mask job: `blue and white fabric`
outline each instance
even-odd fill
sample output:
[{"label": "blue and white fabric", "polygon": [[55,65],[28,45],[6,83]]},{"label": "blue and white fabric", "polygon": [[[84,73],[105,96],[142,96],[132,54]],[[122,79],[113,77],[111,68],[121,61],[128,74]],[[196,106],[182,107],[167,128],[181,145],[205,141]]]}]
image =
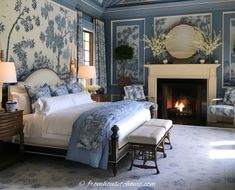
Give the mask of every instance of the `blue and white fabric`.
[{"label": "blue and white fabric", "polygon": [[235,117],[235,110],[234,106],[230,105],[212,105],[208,107],[208,112],[215,115],[220,116],[231,117]]},{"label": "blue and white fabric", "polygon": [[32,86],[25,85],[25,88],[29,96],[31,104],[32,105],[41,97],[51,97],[51,93],[48,85],[46,84],[42,85],[44,86],[36,86],[32,87]]},{"label": "blue and white fabric", "polygon": [[130,100],[124,100],[118,102],[107,104],[103,106],[84,113],[78,118],[74,124],[72,133],[67,154],[67,159],[81,162],[92,166],[101,168],[105,169],[107,168],[108,158],[109,142],[110,131],[114,124],[121,119],[139,110],[145,109],[142,103]]},{"label": "blue and white fabric", "polygon": [[145,93],[144,95],[143,85],[133,84],[134,85],[125,86],[124,89],[126,97],[126,99],[139,100],[146,100]]},{"label": "blue and white fabric", "polygon": [[52,96],[58,96],[65,95],[69,93],[67,88],[65,84],[57,84],[54,86],[49,86],[51,93]]},{"label": "blue and white fabric", "polygon": [[224,96],[224,102],[227,104],[235,104],[235,88],[228,88],[225,93]]},{"label": "blue and white fabric", "polygon": [[107,91],[107,87],[106,70],[106,58],[105,43],[105,39],[104,24],[101,20],[95,19],[95,57],[96,75],[96,81],[98,85],[105,89],[105,93]]},{"label": "blue and white fabric", "polygon": [[84,87],[83,84],[76,82],[67,82],[66,85],[69,93],[73,93],[73,94],[75,93],[79,93],[83,91],[84,91]]},{"label": "blue and white fabric", "polygon": [[78,63],[79,65],[83,65],[83,38],[83,14],[82,12],[78,10],[77,13],[77,25],[78,23],[77,30],[77,57]]}]

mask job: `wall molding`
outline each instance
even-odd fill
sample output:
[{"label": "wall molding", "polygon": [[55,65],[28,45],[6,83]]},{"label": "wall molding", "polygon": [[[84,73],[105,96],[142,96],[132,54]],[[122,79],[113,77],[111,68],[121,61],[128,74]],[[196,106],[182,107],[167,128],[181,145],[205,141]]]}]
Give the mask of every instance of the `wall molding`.
[{"label": "wall molding", "polygon": [[192,1],[178,2],[168,3],[145,5],[140,5],[124,7],[110,8],[108,8],[104,9],[104,15],[103,13],[104,18],[112,18],[119,17],[119,19],[121,14],[123,18],[125,15],[126,17],[131,16],[129,17],[139,16],[140,10],[141,12],[141,17],[145,16],[149,16],[156,15],[156,13],[159,15],[172,14],[176,14],[183,11],[184,12],[188,12],[192,11],[195,12],[195,6],[201,11],[199,12],[208,11],[218,10],[225,9],[230,9],[235,8],[235,0],[200,0],[196,1]]}]

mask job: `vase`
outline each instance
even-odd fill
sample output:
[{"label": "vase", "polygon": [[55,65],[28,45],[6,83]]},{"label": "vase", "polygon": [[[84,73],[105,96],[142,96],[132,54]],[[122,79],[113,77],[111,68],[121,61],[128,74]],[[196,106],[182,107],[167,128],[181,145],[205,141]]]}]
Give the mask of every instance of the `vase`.
[{"label": "vase", "polygon": [[213,57],[212,53],[208,55],[207,56],[207,63],[213,63]]}]

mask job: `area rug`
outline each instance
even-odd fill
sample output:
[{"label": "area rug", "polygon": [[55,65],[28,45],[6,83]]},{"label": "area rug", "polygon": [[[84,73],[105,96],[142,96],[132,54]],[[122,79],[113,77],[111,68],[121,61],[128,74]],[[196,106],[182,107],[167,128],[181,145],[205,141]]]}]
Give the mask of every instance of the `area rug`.
[{"label": "area rug", "polygon": [[163,158],[159,152],[158,157],[158,165],[161,173],[157,176],[154,169],[142,169],[133,167],[131,171],[128,170],[130,163],[130,156],[127,155],[118,166],[118,172],[116,177],[112,177],[112,170],[111,166],[106,170],[95,169],[85,165],[74,162],[64,160],[63,158],[57,158],[48,156],[28,155],[23,163],[18,163],[4,170],[0,171],[0,189],[56,189],[60,190],[97,189],[115,189],[160,190],[235,190],[235,130],[230,128],[225,128],[207,127],[175,125],[171,132],[171,137],[173,145],[173,150],[166,149],[167,157]]}]

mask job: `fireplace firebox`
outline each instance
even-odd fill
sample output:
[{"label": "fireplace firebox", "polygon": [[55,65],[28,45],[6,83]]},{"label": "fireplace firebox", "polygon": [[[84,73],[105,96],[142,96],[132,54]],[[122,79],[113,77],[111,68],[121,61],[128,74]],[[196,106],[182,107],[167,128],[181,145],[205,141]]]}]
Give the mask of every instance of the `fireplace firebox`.
[{"label": "fireplace firebox", "polygon": [[173,120],[174,123],[179,124],[184,124],[203,125],[206,123],[207,107],[207,79],[157,79],[157,85],[158,89],[157,90],[158,94],[157,95],[157,102],[159,106],[158,117],[160,118],[169,119]]}]

